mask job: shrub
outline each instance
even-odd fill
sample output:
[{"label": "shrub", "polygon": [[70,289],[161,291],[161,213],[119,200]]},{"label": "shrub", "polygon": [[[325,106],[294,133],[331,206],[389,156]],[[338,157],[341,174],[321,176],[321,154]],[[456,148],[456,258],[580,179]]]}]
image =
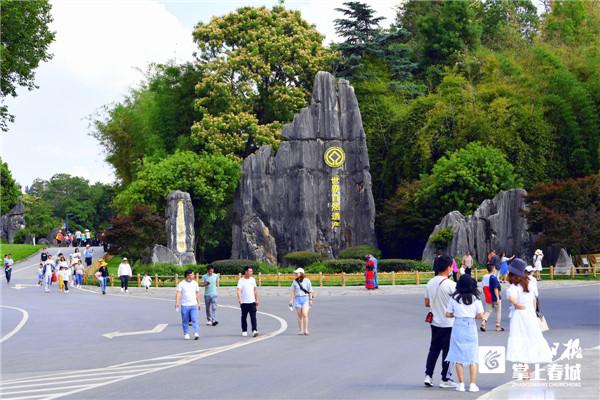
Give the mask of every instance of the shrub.
[{"label": "shrub", "polygon": [[228,259],[222,260],[215,261],[211,263],[215,268],[215,272],[220,274],[227,275],[235,275],[241,273],[243,273],[244,267],[249,266],[253,268],[255,274],[259,272],[260,268],[260,263],[255,260],[233,259]]},{"label": "shrub", "polygon": [[371,254],[377,258],[381,257],[381,251],[377,248],[371,245],[365,244],[349,247],[341,251],[339,255],[340,259],[358,259],[363,260],[367,254]]},{"label": "shrub", "polygon": [[432,270],[432,264],[416,260],[396,259],[384,259],[378,262],[378,272],[407,271],[422,271],[424,272]]},{"label": "shrub", "polygon": [[160,276],[166,275],[168,276],[177,274],[182,277],[187,269],[192,269],[195,273],[200,274],[206,273],[206,265],[180,265],[161,263],[155,264],[135,264],[133,268],[133,273],[135,274],[139,273],[142,275],[147,272],[148,274],[152,276],[156,274]]},{"label": "shrub", "polygon": [[309,251],[298,251],[296,252],[291,252],[284,256],[285,261],[288,265],[292,265],[298,267],[304,267],[323,260],[321,254],[315,252]]},{"label": "shrub", "polygon": [[453,237],[453,227],[446,227],[440,229],[431,236],[430,241],[434,247],[438,250],[442,250],[447,248],[451,244]]},{"label": "shrub", "polygon": [[332,273],[352,273],[361,272],[364,268],[364,262],[360,259],[339,259],[335,260],[327,260],[323,262],[324,266]]}]

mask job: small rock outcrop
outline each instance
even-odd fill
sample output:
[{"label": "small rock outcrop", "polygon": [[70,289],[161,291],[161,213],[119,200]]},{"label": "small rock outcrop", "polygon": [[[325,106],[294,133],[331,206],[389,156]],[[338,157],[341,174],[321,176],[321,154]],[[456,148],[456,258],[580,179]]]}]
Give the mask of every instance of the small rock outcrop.
[{"label": "small rock outcrop", "polygon": [[0,229],[1,236],[0,234],[1,239],[6,240],[11,244],[13,244],[16,233],[20,230],[25,229],[25,207],[23,203],[19,202],[7,213],[0,217],[1,231]]},{"label": "small rock outcrop", "polygon": [[561,248],[559,254],[559,255],[554,267],[554,273],[558,275],[566,275],[570,274],[574,265],[571,257],[564,248]]},{"label": "small rock outcrop", "polygon": [[[526,207],[525,200],[527,193],[524,189],[515,189],[500,192],[492,199],[484,200],[477,210],[470,216],[464,216],[458,211],[453,211],[445,215],[429,237],[442,228],[453,227],[453,239],[445,253],[454,256],[462,256],[466,251],[470,251],[474,259],[482,264],[486,262],[488,253],[492,248],[498,252],[506,252],[509,256],[513,254],[527,260],[531,258],[531,248],[533,244],[533,236],[528,232],[526,218],[523,211]],[[429,239],[422,255],[422,260],[426,262],[432,262],[437,251]]]},{"label": "small rock outcrop", "polygon": [[245,159],[241,178],[234,201],[232,258],[261,260],[271,264],[279,263],[288,252],[304,250],[318,251],[328,258],[335,257],[344,248],[360,244],[376,244],[374,228],[375,208],[372,193],[366,140],[359,108],[353,89],[346,80],[337,80],[329,73],[319,72],[315,79],[311,106],[301,110],[291,123],[284,126],[282,133],[284,139],[276,153],[270,146],[264,146]]},{"label": "small rock outcrop", "polygon": [[194,210],[189,193],[177,190],[169,193],[167,200],[167,206],[165,214],[166,220],[166,228],[167,246],[155,245],[152,250],[151,259],[152,263],[169,263],[182,265],[191,264],[196,264],[195,251],[195,234],[194,225],[195,221]]}]

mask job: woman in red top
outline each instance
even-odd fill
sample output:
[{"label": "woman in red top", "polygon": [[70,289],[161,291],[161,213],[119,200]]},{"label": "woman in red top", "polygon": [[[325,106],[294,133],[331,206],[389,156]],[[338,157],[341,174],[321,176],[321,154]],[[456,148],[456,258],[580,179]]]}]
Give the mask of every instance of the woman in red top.
[{"label": "woman in red top", "polygon": [[369,259],[366,263],[365,280],[365,288],[369,290],[373,290],[374,288],[374,277],[375,275],[374,270],[375,266],[373,261]]}]

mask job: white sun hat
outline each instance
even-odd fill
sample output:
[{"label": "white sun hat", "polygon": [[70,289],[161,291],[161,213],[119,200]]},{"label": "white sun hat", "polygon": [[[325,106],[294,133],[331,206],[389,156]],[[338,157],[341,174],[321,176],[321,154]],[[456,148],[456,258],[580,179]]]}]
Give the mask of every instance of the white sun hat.
[{"label": "white sun hat", "polygon": [[293,272],[296,273],[304,274],[304,269],[302,268],[298,268]]}]

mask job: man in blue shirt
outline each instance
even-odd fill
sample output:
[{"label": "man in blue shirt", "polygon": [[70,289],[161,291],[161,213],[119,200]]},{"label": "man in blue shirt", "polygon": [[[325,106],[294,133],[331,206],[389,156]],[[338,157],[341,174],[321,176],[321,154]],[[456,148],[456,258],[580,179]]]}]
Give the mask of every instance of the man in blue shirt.
[{"label": "man in blue shirt", "polygon": [[207,321],[207,325],[215,326],[218,324],[217,317],[217,301],[219,282],[219,275],[214,273],[214,266],[209,265],[207,269],[207,273],[202,276],[200,286],[205,288],[205,302]]}]

